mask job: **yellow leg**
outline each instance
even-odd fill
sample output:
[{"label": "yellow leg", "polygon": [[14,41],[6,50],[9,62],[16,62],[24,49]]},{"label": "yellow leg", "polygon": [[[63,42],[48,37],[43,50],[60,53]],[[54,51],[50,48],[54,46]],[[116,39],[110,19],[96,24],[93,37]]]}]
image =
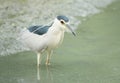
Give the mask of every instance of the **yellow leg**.
[{"label": "yellow leg", "polygon": [[37,55],[37,67],[38,65],[38,68],[41,63],[41,58],[40,60],[41,54],[39,52]]},{"label": "yellow leg", "polygon": [[50,60],[52,53],[51,49],[50,51],[47,51],[47,54],[46,65],[50,65]]}]

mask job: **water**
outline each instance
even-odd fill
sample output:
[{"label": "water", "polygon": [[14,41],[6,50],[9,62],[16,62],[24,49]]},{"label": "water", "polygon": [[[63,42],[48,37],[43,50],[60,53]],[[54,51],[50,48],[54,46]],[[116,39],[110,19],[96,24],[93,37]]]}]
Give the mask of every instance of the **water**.
[{"label": "water", "polygon": [[[21,52],[13,54],[9,55],[11,56],[6,56],[0,57],[0,83],[120,83],[120,36],[120,27],[119,29],[120,23],[120,1],[118,0],[107,7],[102,9],[104,11],[103,12],[90,16],[84,18],[82,19],[87,19],[81,23],[78,27],[81,27],[77,29],[77,36],[75,37],[71,34],[65,34],[64,42],[63,43],[59,48],[55,50],[52,57],[51,64],[50,66],[46,66],[45,63],[46,56],[43,56],[41,65],[39,69],[37,68],[36,59],[37,57],[35,53],[28,51]],[[76,17],[81,20],[81,17]],[[9,36],[8,34],[6,37]],[[18,30],[19,32],[19,27]]]},{"label": "water", "polygon": [[[61,15],[66,15],[70,18],[71,22],[71,24],[74,28],[75,30],[78,26],[78,24],[79,24],[84,20],[86,20],[86,16],[87,17],[91,15],[95,15],[93,14],[99,13],[104,10],[101,8],[105,8],[108,5],[112,3],[115,0],[59,0],[55,1],[51,0],[8,0],[0,0],[0,54],[1,56],[8,55],[12,53],[15,53],[20,52],[26,50],[21,43],[17,40],[20,32],[22,28],[30,26],[30,25],[45,24],[45,23],[48,24],[58,15],[63,14]],[[82,18],[81,19],[77,19],[78,16]]]}]

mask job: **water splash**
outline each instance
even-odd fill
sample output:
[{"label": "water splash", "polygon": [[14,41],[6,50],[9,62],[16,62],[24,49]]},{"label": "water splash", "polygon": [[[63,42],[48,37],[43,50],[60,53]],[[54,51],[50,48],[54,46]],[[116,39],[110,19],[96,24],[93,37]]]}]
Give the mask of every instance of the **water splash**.
[{"label": "water splash", "polygon": [[22,28],[27,27],[31,25],[37,25],[51,22],[56,16],[61,14],[63,15],[67,15],[70,19],[73,27],[77,27],[77,26],[80,22],[81,21],[74,17],[79,16],[84,18],[87,17],[89,15],[93,15],[100,12],[101,11],[100,9],[105,7],[114,1],[112,0],[68,0],[56,0],[58,1],[50,0],[9,0],[11,1],[5,0],[1,0],[0,3],[0,55],[10,55],[8,54],[13,53],[20,52],[26,50],[22,44],[17,39]]}]

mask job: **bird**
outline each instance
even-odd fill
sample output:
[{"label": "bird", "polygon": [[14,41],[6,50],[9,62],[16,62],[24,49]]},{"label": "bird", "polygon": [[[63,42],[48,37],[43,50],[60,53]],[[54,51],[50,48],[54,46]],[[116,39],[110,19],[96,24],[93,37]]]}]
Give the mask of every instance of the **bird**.
[{"label": "bird", "polygon": [[47,53],[46,61],[46,65],[50,65],[50,61],[51,57],[52,54],[54,49],[58,47],[62,42],[64,37],[64,33],[69,30],[75,37],[76,35],[76,34],[74,30],[72,30],[74,29],[70,27],[70,21],[68,17],[63,15],[60,15],[56,16],[56,17],[50,25],[38,25],[30,26],[30,27],[25,29],[21,36],[23,42],[26,46],[37,54],[37,67],[38,65],[38,68],[41,63],[41,57],[42,53],[46,51]]}]

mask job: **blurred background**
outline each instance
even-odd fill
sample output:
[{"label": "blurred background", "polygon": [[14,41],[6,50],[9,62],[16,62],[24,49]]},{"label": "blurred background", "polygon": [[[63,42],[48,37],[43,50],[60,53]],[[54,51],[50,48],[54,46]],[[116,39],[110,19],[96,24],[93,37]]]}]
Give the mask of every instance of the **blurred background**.
[{"label": "blurred background", "polygon": [[[120,0],[55,0],[0,0],[0,83],[120,83],[120,40]],[[65,15],[69,17],[73,28],[76,32],[77,36],[75,38],[71,33],[66,33],[63,43],[59,48],[54,51],[51,62],[51,66],[45,66],[45,56],[42,57],[42,63],[39,69],[36,68],[36,59],[37,57],[35,53],[30,51],[22,45],[19,38],[20,34],[19,34],[22,29],[28,27],[32,25],[37,25],[48,24],[52,22],[52,20],[58,15]],[[47,54],[42,54],[45,55]]]},{"label": "blurred background", "polygon": [[24,28],[24,27],[28,27],[32,25],[35,25],[48,24],[58,15],[65,15],[69,17],[71,21],[71,25],[76,29],[81,22],[81,21],[86,20],[87,17],[101,12],[104,11],[101,9],[106,7],[114,1],[114,0],[77,0],[59,0],[55,1],[51,0],[0,0],[0,55],[8,55],[12,53],[12,54],[17,52],[24,51],[25,49],[20,43],[17,39],[19,35],[20,30]]}]

